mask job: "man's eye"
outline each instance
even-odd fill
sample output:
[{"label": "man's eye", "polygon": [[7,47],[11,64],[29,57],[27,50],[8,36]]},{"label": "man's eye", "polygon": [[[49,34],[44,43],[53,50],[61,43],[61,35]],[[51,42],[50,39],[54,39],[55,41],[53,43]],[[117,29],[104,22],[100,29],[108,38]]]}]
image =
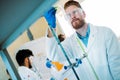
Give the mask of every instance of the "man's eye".
[{"label": "man's eye", "polygon": [[77,11],[73,11],[73,14],[77,13],[75,12]]},{"label": "man's eye", "polygon": [[72,13],[74,14],[78,14],[78,11],[76,10]]},{"label": "man's eye", "polygon": [[67,14],[68,17],[72,17],[71,16],[70,12],[69,14]]}]

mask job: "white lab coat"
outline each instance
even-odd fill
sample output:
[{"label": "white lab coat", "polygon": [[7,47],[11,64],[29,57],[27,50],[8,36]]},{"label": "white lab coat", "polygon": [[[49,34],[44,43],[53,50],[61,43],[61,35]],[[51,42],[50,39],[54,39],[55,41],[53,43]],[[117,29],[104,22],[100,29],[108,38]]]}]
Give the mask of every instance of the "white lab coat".
[{"label": "white lab coat", "polygon": [[37,74],[28,68],[24,66],[20,66],[18,69],[18,72],[22,80],[41,80],[37,75]]},{"label": "white lab coat", "polygon": [[[80,39],[80,41],[85,50],[86,53],[87,51],[88,57],[88,58],[94,69],[99,79],[100,80],[120,80],[120,48],[117,37],[115,35],[109,28],[101,27],[90,24],[90,33],[88,41],[88,46],[86,47]],[[74,33],[71,37],[64,39],[66,40],[62,42],[62,44],[64,48],[67,53],[68,56],[72,63],[73,62],[74,62],[76,58],[80,58],[82,56],[83,52],[80,47],[76,39],[76,33]],[[66,60],[63,54],[60,50],[59,47],[56,47],[55,39],[53,38],[47,38],[46,43],[47,41],[47,54],[50,59],[55,61],[59,61],[65,65],[68,65],[63,63],[66,63]],[[80,80],[96,80],[95,75],[94,75],[92,70],[86,58],[82,60],[82,64],[78,65],[80,66],[74,69],[76,70],[79,76]],[[65,72],[65,74],[64,74],[61,73],[62,76],[66,76],[65,75],[68,77],[68,80],[77,80],[74,76],[72,70],[68,70],[70,71]],[[60,80],[59,78],[58,80]]]}]

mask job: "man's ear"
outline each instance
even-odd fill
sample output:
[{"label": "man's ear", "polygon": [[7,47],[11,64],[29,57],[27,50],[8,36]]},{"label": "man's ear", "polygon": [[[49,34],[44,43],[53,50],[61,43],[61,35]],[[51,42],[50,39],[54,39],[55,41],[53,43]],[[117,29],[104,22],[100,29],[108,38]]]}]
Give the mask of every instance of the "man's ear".
[{"label": "man's ear", "polygon": [[28,60],[29,61],[27,57],[24,59],[24,65],[28,64]]}]

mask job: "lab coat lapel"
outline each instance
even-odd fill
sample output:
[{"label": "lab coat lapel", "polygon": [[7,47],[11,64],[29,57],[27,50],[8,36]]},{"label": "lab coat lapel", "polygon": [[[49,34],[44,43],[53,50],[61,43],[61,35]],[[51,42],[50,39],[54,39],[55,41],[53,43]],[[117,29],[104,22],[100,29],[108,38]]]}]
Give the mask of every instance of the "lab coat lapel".
[{"label": "lab coat lapel", "polygon": [[[89,51],[94,43],[95,41],[97,30],[95,28],[97,27],[94,27],[91,23],[90,26],[90,33],[88,41],[88,43],[87,48],[81,40],[80,38],[79,41],[81,42],[83,49],[84,47],[85,52],[89,52]],[[72,41],[71,42],[75,45],[76,43],[76,48],[79,48],[80,50],[80,46],[76,38],[77,36],[77,34],[75,32],[72,37]]]},{"label": "lab coat lapel", "polygon": [[90,50],[95,41],[96,36],[97,32],[96,28],[95,30],[96,26],[95,28],[91,23],[90,26],[90,33],[88,41],[88,47],[87,45],[88,52]]},{"label": "lab coat lapel", "polygon": [[[77,34],[75,33],[73,38],[73,42],[72,40],[73,44],[77,45],[76,46],[76,50],[77,48],[76,52],[77,50],[81,51],[82,52],[79,52],[84,54],[83,50],[82,50],[80,45],[76,38],[77,38]],[[83,48],[84,48],[85,52],[87,51],[87,48],[81,40],[81,39],[78,38],[80,42],[81,43]],[[80,49],[81,50],[79,50],[79,49]]]}]

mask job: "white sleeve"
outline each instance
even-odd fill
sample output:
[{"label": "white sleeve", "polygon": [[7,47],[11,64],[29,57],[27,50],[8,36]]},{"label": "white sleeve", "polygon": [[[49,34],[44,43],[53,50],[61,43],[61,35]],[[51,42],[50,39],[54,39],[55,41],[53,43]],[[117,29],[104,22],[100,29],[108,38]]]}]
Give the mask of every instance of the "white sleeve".
[{"label": "white sleeve", "polygon": [[119,42],[117,38],[114,33],[110,30],[111,31],[108,31],[107,35],[108,37],[106,41],[107,51],[108,59],[108,63],[110,64],[108,64],[110,69],[110,73],[111,71],[112,76],[114,79],[115,80],[119,80],[120,78],[120,47]]},{"label": "white sleeve", "polygon": [[[66,58],[61,48],[58,44],[54,37],[52,38],[46,38],[46,50],[47,56],[50,60],[59,61],[57,62],[62,62],[66,60]],[[67,53],[67,56],[69,52],[68,47],[67,47],[61,43],[62,46]],[[67,43],[65,41],[62,42]]]},{"label": "white sleeve", "polygon": [[46,45],[45,43],[46,47],[46,51],[47,57],[48,58],[51,60],[53,60],[55,58],[56,52],[58,46],[56,41],[54,37],[50,38],[46,37]]}]

